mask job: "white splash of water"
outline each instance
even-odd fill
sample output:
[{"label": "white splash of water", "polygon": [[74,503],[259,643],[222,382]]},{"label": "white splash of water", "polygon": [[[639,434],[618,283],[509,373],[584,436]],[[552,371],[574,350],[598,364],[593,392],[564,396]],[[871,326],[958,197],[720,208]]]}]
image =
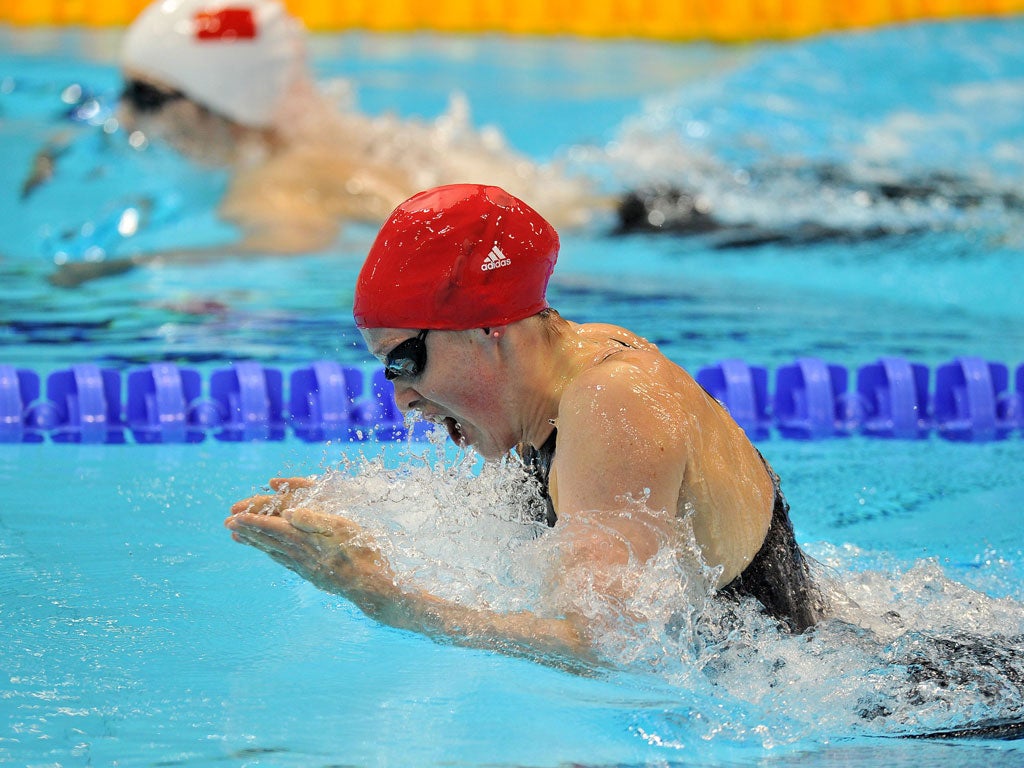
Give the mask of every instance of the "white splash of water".
[{"label": "white splash of water", "polygon": [[[816,570],[835,615],[801,636],[786,634],[751,601],[738,604],[716,598],[710,588],[718,573],[703,565],[687,519],[682,519],[654,557],[644,563],[633,553],[625,565],[607,572],[565,567],[575,541],[570,533],[592,526],[647,525],[652,514],[642,499],[628,500],[615,516],[577,514],[570,525],[550,527],[535,521],[541,498],[515,459],[483,466],[473,452],[445,453],[441,431],[431,452],[406,456],[393,468],[380,458],[354,460],[327,472],[309,493],[308,502],[356,521],[370,532],[400,578],[449,600],[494,611],[532,610],[547,617],[575,613],[592,625],[598,652],[623,679],[658,694],[659,706],[638,708],[632,728],[649,743],[686,745],[709,739],[774,746],[810,738],[921,733],[1024,718],[1024,606],[1009,598],[994,598],[951,579],[934,560],[906,567],[871,560],[872,570],[863,570],[863,554],[849,547],[818,546],[813,552],[823,563]],[[603,586],[617,579],[619,597],[610,596]]]}]

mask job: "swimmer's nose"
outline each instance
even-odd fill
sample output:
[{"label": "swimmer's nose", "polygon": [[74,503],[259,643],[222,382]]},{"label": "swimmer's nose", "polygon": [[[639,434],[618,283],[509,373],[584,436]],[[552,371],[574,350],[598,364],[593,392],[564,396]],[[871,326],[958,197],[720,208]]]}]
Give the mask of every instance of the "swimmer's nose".
[{"label": "swimmer's nose", "polygon": [[416,404],[421,400],[421,395],[412,387],[405,383],[401,377],[392,381],[394,388],[394,398],[397,406],[403,413],[407,413],[411,410],[416,410]]}]

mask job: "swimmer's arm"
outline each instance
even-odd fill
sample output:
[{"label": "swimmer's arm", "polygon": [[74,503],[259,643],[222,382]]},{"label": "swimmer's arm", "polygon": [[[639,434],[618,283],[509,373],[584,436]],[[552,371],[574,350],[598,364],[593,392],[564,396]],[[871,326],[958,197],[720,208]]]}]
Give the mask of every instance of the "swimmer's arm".
[{"label": "swimmer's arm", "polygon": [[[689,457],[687,427],[689,414],[682,412],[680,395],[667,385],[654,379],[641,367],[610,360],[585,372],[564,392],[558,415],[558,449],[550,478],[552,497],[560,517],[566,513],[623,510],[628,496],[651,511],[668,510],[668,518],[674,518]],[[647,545],[643,551],[647,557],[655,552]]]},{"label": "swimmer's arm", "polygon": [[398,583],[394,573],[366,534],[356,524],[337,516],[302,507],[288,508],[292,492],[309,486],[311,481],[296,478],[272,480],[271,487],[279,492],[276,496],[256,496],[236,503],[226,523],[235,540],[259,549],[321,589],[349,599],[369,616],[389,626],[414,631],[442,641],[520,656],[577,671],[597,663],[583,622],[576,616],[548,618],[527,611],[503,613],[462,605]]},{"label": "swimmer's arm", "polygon": [[392,604],[388,613],[375,618],[393,626],[419,632],[435,639],[465,646],[497,651],[507,655],[523,657],[571,670],[597,666],[599,661],[591,648],[584,623],[577,617],[544,617],[528,611],[501,613],[471,607],[447,601],[422,591],[405,591],[402,599]]},{"label": "swimmer's arm", "polygon": [[227,258],[236,254],[233,246],[229,248],[184,249],[155,253],[142,253],[126,257],[110,258],[97,261],[75,261],[62,264],[46,278],[51,285],[64,288],[76,288],[86,283],[127,273],[141,267],[157,267],[167,263],[207,263]]},{"label": "swimmer's arm", "polygon": [[239,242],[223,246],[171,250],[152,253],[144,253],[92,262],[68,262],[59,266],[47,279],[50,284],[60,287],[73,288],[95,280],[127,273],[141,267],[158,267],[168,264],[207,264],[234,258],[276,258],[322,252],[337,238],[339,228],[337,224],[309,228],[293,224],[282,223],[276,226],[266,224],[244,230],[244,238]]},{"label": "swimmer's arm", "polygon": [[51,137],[42,148],[37,151],[32,160],[29,172],[23,180],[20,193],[20,199],[23,203],[40,188],[51,181],[55,174],[58,159],[67,152],[74,137],[73,131],[64,130]]}]

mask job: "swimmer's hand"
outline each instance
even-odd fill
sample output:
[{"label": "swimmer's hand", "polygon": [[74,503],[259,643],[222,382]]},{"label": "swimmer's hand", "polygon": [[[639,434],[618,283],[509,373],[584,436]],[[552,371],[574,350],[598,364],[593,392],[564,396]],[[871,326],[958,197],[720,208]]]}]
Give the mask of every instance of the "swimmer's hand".
[{"label": "swimmer's hand", "polygon": [[300,255],[317,252],[326,248],[326,244],[318,240],[300,240],[296,237],[292,237],[286,249],[284,241],[286,237],[279,228],[267,231],[282,235],[276,240],[269,233],[260,238],[251,237],[229,246],[187,248],[148,253],[139,253],[126,257],[106,258],[98,261],[68,262],[61,265],[46,278],[50,284],[62,288],[76,288],[86,283],[127,273],[137,268],[210,264],[234,258],[259,259]]},{"label": "swimmer's hand", "polygon": [[583,624],[577,617],[545,618],[527,611],[499,613],[446,600],[408,584],[400,584],[391,567],[366,531],[352,521],[308,508],[312,478],[277,478],[269,482],[274,495],[256,495],[235,503],[225,524],[236,541],[253,546],[323,590],[346,597],[371,618],[397,628],[409,630],[440,640],[529,658],[579,673],[589,673],[597,662],[586,636]]},{"label": "swimmer's hand", "polygon": [[128,272],[139,266],[139,262],[132,258],[118,258],[92,262],[68,262],[59,266],[57,270],[47,277],[47,281],[52,285],[65,288],[75,288],[87,282]]},{"label": "swimmer's hand", "polygon": [[387,621],[386,609],[401,597],[393,572],[368,535],[355,523],[338,516],[301,506],[304,490],[313,486],[313,480],[306,478],[275,478],[269,482],[276,495],[257,495],[235,503],[225,523],[234,540],[255,547],[323,590],[341,595],[351,600],[369,615]]},{"label": "swimmer's hand", "polygon": [[51,181],[55,174],[58,160],[69,150],[73,134],[68,131],[62,131],[46,143],[34,156],[28,174],[21,185],[20,199],[23,203],[40,188]]}]

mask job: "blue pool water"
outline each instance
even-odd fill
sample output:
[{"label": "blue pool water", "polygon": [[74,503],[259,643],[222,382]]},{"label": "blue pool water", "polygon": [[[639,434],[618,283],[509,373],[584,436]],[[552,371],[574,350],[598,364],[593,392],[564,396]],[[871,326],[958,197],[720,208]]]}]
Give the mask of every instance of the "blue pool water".
[{"label": "blue pool water", "polygon": [[[220,526],[228,507],[274,475],[344,470],[321,486],[325,498],[386,537],[397,565],[434,589],[499,606],[534,598],[547,553],[542,542],[522,541],[493,494],[501,481],[428,444],[204,443],[178,446],[0,445],[0,762],[15,765],[691,766],[1023,764],[1019,742],[920,742],[900,737],[980,721],[1024,718],[1020,676],[1024,659],[1024,440],[1019,430],[1006,440],[983,443],[846,438],[808,442],[769,438],[758,445],[782,477],[799,538],[856,604],[808,638],[781,637],[748,616],[724,644],[705,646],[656,622],[608,639],[618,670],[587,678],[386,629],[230,539]],[[773,368],[810,353],[850,368],[896,354],[934,367],[965,353],[1018,367],[1024,360],[1022,212],[1007,198],[1024,174],[1024,23],[1014,20],[895,28],[786,44],[723,48],[614,42],[349,35],[315,38],[312,50],[320,77],[352,79],[363,109],[429,117],[443,110],[452,87],[465,91],[477,124],[496,124],[511,143],[539,160],[560,159],[599,177],[610,190],[664,180],[689,184],[734,224],[786,231],[809,219],[846,231],[850,237],[724,249],[714,237],[610,236],[608,221],[567,236],[549,298],[568,318],[619,322],[650,338],[691,370],[733,356]],[[47,372],[85,361],[121,369],[167,359],[209,370],[239,358],[287,368],[323,358],[368,365],[349,315],[351,288],[372,230],[351,228],[335,253],[238,268],[238,263],[145,270],[64,292],[46,284],[57,249],[81,246],[88,231],[142,196],[160,213],[134,238],[104,240],[113,255],[149,246],[225,241],[230,235],[210,212],[226,181],[155,147],[139,154],[101,124],[116,88],[116,35],[0,30],[0,161],[10,172],[0,192],[0,362]],[[934,198],[867,204],[847,187],[801,171],[811,165],[904,183],[951,174],[980,201],[958,207]],[[73,137],[53,181],[21,200],[21,174],[40,145],[66,130]],[[655,570],[648,575],[650,617],[684,594]],[[68,87],[76,84],[98,98],[70,121]],[[920,676],[931,665],[954,677],[968,669],[952,689]],[[876,224],[892,235],[862,238]]]}]

